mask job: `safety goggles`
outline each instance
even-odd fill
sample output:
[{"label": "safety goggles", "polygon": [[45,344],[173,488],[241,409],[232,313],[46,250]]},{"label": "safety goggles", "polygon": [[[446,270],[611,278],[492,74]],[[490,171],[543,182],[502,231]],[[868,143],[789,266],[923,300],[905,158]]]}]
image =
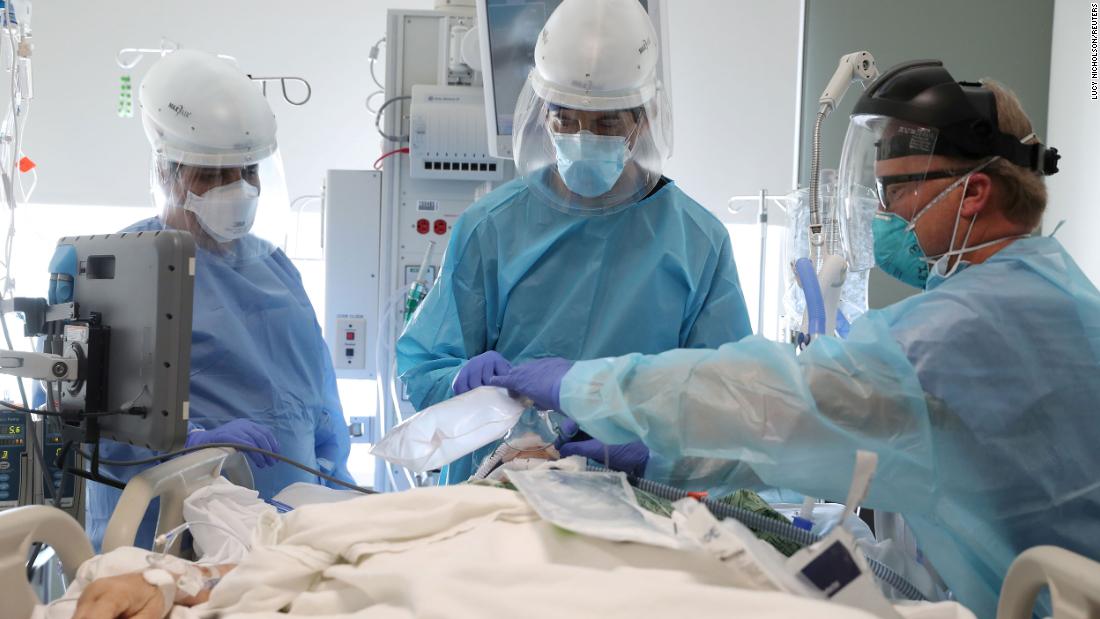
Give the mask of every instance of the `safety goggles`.
[{"label": "safety goggles", "polygon": [[910,184],[939,179],[954,178],[967,174],[967,171],[947,170],[907,174],[876,176],[877,191],[880,204],[882,210],[889,212],[894,203],[908,194],[912,194]]}]

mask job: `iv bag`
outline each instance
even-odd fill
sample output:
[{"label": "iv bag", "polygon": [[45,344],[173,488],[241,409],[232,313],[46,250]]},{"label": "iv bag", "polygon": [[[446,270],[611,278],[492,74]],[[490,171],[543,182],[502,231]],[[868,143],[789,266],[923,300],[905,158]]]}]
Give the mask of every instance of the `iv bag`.
[{"label": "iv bag", "polygon": [[[845,257],[848,269],[838,309],[850,323],[867,311],[868,285],[870,269],[874,266],[874,253],[871,223],[878,205],[877,197],[870,190],[864,195],[848,195],[844,204],[839,204],[836,189],[836,171],[822,170],[818,195],[821,210],[824,239],[821,255],[840,255]],[[809,188],[803,188],[790,193],[786,198],[788,218],[786,253],[788,264],[784,271],[784,309],[789,321],[788,327],[793,331],[799,331],[806,308],[805,297],[791,266],[800,258],[809,258],[811,253],[809,233],[810,217]]]}]

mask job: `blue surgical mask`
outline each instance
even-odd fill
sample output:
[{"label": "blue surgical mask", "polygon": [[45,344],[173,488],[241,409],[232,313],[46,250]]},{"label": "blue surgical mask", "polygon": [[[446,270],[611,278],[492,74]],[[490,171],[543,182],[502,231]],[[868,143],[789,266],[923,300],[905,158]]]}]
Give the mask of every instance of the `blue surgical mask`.
[{"label": "blue surgical mask", "polygon": [[565,184],[572,192],[587,198],[593,198],[604,194],[611,190],[620,177],[624,169],[627,156],[627,138],[620,136],[599,136],[583,130],[579,133],[567,134],[551,133],[556,152],[558,173]]},{"label": "blue surgical mask", "polygon": [[953,275],[960,273],[970,266],[971,262],[960,259],[952,261],[949,256],[944,256],[931,265],[927,281],[925,285],[925,290],[930,290],[941,284]]}]

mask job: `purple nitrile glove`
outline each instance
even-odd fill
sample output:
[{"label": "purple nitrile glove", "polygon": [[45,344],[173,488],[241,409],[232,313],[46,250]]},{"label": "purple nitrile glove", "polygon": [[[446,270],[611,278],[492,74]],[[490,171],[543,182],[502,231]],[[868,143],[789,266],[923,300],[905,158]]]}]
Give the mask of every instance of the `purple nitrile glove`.
[{"label": "purple nitrile glove", "polygon": [[560,390],[562,379],[573,365],[572,361],[556,357],[535,360],[515,367],[506,374],[492,378],[489,385],[507,388],[511,392],[520,394],[531,399],[537,408],[544,410],[561,410],[560,399]]},{"label": "purple nitrile glove", "polygon": [[457,375],[452,386],[454,393],[458,395],[487,384],[494,377],[508,373],[513,368],[508,360],[495,351],[487,351],[468,360]]},{"label": "purple nitrile glove", "polygon": [[561,420],[558,424],[558,437],[555,442],[555,447],[559,449],[565,444],[572,441],[589,440],[591,437],[582,431],[574,420],[563,414]]},{"label": "purple nitrile glove", "polygon": [[613,470],[620,471],[638,477],[643,477],[650,455],[649,449],[640,441],[618,445],[607,445],[601,441],[592,438],[579,427],[572,419],[565,417],[559,424],[559,438],[554,444],[562,457],[581,455]]},{"label": "purple nitrile glove", "polygon": [[[279,454],[279,445],[272,431],[266,427],[251,420],[243,419],[235,419],[227,423],[209,430],[192,431],[188,434],[185,444],[186,448],[216,443],[234,443],[261,448]],[[246,451],[245,455],[259,468],[273,465],[277,462],[274,458],[258,452]]]},{"label": "purple nitrile glove", "polygon": [[607,445],[596,439],[591,439],[563,443],[558,449],[562,458],[574,455],[581,455],[612,470],[620,471],[636,477],[643,477],[651,453],[642,441],[618,445]]}]

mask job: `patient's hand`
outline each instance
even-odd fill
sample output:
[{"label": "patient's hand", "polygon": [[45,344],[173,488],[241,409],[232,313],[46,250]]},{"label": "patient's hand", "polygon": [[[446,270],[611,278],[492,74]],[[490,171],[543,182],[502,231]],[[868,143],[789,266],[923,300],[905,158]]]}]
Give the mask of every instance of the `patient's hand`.
[{"label": "patient's hand", "polygon": [[161,619],[165,614],[163,596],[156,586],[147,583],[140,572],[99,579],[92,583],[81,593],[73,619]]},{"label": "patient's hand", "polygon": [[[73,619],[162,619],[171,609],[164,609],[164,597],[158,588],[146,581],[142,573],[134,573],[97,579],[84,590],[79,598]],[[206,585],[194,596],[177,596],[176,604],[189,607],[205,602],[209,599],[211,588],[223,576],[233,569],[236,565],[227,564],[205,569],[213,570],[210,574],[217,578]]]}]

